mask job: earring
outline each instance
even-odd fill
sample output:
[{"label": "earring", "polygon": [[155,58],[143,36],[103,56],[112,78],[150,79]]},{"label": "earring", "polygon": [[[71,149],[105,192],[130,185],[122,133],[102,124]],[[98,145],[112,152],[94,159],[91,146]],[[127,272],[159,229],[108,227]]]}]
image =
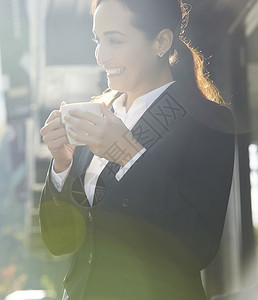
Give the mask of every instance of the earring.
[{"label": "earring", "polygon": [[163,57],[164,55],[165,54],[161,52],[158,54],[159,57]]}]

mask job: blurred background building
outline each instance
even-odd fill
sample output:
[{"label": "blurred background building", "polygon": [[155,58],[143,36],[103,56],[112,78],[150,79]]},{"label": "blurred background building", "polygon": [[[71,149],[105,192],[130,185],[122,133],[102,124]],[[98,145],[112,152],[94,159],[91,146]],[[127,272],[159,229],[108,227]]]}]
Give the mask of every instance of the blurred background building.
[{"label": "blurred background building", "polygon": [[[1,166],[0,193],[1,197],[0,206],[0,298],[17,289],[54,289],[60,295],[62,288],[62,279],[68,259],[58,260],[50,255],[41,242],[38,220],[38,208],[40,195],[50,158],[49,154],[40,137],[39,130],[44,123],[50,111],[58,108],[62,100],[68,102],[89,101],[92,96],[98,94],[106,88],[105,75],[95,62],[91,29],[90,0],[1,0],[0,5],[0,156]],[[256,299],[254,292],[258,281],[257,246],[256,237],[258,230],[258,65],[258,0],[187,0],[192,6],[189,25],[186,30],[186,36],[192,40],[193,46],[199,48],[210,63],[208,67],[211,77],[217,85],[225,101],[230,103],[235,114],[237,130],[235,167],[229,206],[221,248],[213,263],[203,273],[203,279],[209,299]]]}]

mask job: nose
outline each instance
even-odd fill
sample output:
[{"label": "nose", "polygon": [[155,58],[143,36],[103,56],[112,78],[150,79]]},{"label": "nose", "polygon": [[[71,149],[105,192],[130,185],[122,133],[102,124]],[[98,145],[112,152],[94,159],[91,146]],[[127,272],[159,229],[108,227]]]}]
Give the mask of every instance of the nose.
[{"label": "nose", "polygon": [[96,47],[95,54],[96,60],[98,65],[102,66],[106,64],[112,57],[112,54],[109,47],[104,45],[105,44],[101,44]]}]

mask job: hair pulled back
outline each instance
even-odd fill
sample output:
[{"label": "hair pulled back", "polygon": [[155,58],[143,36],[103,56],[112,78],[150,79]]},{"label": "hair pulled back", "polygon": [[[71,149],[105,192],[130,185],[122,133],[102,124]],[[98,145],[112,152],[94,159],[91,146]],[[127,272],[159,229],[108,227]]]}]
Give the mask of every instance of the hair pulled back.
[{"label": "hair pulled back", "polygon": [[[204,67],[204,58],[202,54],[191,46],[190,41],[183,36],[185,27],[187,26],[190,10],[188,5],[180,0],[115,0],[118,1],[131,11],[133,15],[132,21],[132,25],[143,32],[147,39],[154,40],[160,31],[166,28],[170,29],[173,33],[173,42],[171,47],[167,54],[170,63],[172,76],[177,81],[183,81],[195,88],[207,99],[216,102],[220,104],[224,104],[224,102],[215,86],[209,78],[209,73],[207,73]],[[109,93],[109,97],[105,98],[105,102],[111,102],[122,94],[121,93],[107,89],[105,94]],[[93,0],[91,6],[91,14],[93,15],[99,4],[106,0]]]}]

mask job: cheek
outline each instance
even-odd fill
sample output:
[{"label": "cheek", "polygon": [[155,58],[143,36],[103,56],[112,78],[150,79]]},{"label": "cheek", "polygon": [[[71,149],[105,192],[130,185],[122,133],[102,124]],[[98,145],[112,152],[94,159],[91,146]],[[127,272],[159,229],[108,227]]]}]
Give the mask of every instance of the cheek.
[{"label": "cheek", "polygon": [[133,50],[132,52],[131,50],[130,56],[128,60],[128,68],[132,71],[130,72],[135,72],[135,75],[142,76],[147,76],[154,71],[154,67],[155,63],[153,55],[150,51],[150,49],[148,49],[138,48],[138,51]]}]

